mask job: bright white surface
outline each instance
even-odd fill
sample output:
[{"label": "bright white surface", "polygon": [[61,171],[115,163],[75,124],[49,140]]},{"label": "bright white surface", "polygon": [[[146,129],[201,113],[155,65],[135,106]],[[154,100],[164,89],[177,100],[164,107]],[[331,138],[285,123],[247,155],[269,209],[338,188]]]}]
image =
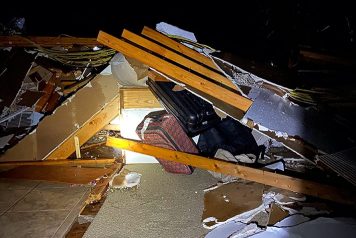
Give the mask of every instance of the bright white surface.
[{"label": "bright white surface", "polygon": [[[154,111],[163,110],[158,108],[159,109],[126,109],[122,110],[121,118],[120,120],[120,124],[121,136],[125,138],[137,140],[141,140],[140,139],[136,133],[136,128],[146,115],[151,112]],[[126,164],[147,163],[158,163],[158,162],[154,157],[141,154],[125,150],[123,150],[123,151],[125,155]]]}]

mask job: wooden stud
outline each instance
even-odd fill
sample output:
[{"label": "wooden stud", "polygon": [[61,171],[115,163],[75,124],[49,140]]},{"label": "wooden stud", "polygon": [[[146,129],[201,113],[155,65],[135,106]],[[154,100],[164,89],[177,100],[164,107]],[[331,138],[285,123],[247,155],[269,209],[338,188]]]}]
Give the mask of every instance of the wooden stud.
[{"label": "wooden stud", "polygon": [[120,96],[122,99],[122,109],[137,108],[162,108],[161,104],[160,104],[156,98],[148,88],[120,88]]},{"label": "wooden stud", "polygon": [[154,68],[170,77],[179,81],[194,88],[198,88],[199,90],[203,91],[207,94],[220,99],[222,101],[244,112],[246,112],[252,104],[251,100],[213,83],[202,78],[194,74],[164,60],[126,42],[116,38],[104,32],[100,31],[98,37],[98,41],[130,57],[140,61],[145,64],[153,68]]},{"label": "wooden stud", "polygon": [[99,159],[85,159],[71,160],[67,159],[63,160],[41,161],[31,161],[11,162],[2,162],[0,163],[0,167],[15,166],[24,166],[31,165],[42,166],[46,166],[51,165],[56,166],[60,165],[61,166],[83,166],[88,165],[92,166],[99,165],[111,164],[115,162],[115,159],[101,158]]},{"label": "wooden stud", "polygon": [[158,54],[179,64],[207,77],[213,80],[234,90],[238,88],[231,81],[224,76],[201,65],[191,60],[172,51],[146,39],[127,30],[123,30],[122,37],[149,50]]},{"label": "wooden stud", "polygon": [[33,37],[13,36],[0,36],[0,47],[34,47],[34,43],[43,47],[48,47],[61,46],[72,45],[76,44],[77,45],[96,46],[98,46],[102,45],[98,42],[97,42],[95,38],[88,38],[66,37]]},{"label": "wooden stud", "polygon": [[156,41],[161,43],[166,46],[180,53],[189,57],[197,60],[203,64],[210,67],[214,69],[218,69],[218,68],[211,59],[180,43],[159,32],[152,29],[146,26],[142,30],[141,34],[146,36]]},{"label": "wooden stud", "polygon": [[75,151],[75,147],[73,141],[74,136],[77,136],[80,140],[80,145],[82,145],[93,136],[106,125],[110,123],[119,113],[119,94],[111,100],[111,102],[106,105],[80,128],[49,154],[45,159],[49,160],[66,159]]},{"label": "wooden stud", "polygon": [[120,138],[109,137],[106,144],[110,146],[132,151],[148,155],[167,160],[181,163],[203,169],[234,176],[244,179],[284,189],[295,192],[313,196],[341,203],[353,204],[356,198],[355,193],[319,183],[302,179],[292,177],[254,168],[243,166],[228,162],[187,153],[171,150],[137,142],[132,140]]},{"label": "wooden stud", "polygon": [[74,141],[76,156],[77,159],[81,158],[80,143],[79,138],[76,136],[74,136]]}]

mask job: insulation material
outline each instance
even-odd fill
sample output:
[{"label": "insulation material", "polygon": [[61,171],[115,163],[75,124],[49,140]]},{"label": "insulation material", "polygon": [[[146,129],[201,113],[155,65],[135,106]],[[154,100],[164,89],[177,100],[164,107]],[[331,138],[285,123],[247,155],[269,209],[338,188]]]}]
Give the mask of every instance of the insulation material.
[{"label": "insulation material", "polygon": [[51,153],[54,149],[74,133],[75,131],[89,120],[117,95],[119,90],[117,80],[112,76],[97,75],[91,82],[92,87],[84,87],[77,92],[76,94],[69,98],[60,106],[54,111],[52,115],[45,117],[38,125],[35,132],[28,135],[15,146],[7,151],[0,158],[1,161],[6,161],[41,160]]},{"label": "insulation material", "polygon": [[118,53],[111,59],[110,63],[111,67],[111,71],[115,78],[119,81],[120,85],[125,86],[142,86],[146,87],[146,83],[148,71],[148,67],[137,61],[133,59],[129,58],[126,59],[124,55],[120,53]]}]

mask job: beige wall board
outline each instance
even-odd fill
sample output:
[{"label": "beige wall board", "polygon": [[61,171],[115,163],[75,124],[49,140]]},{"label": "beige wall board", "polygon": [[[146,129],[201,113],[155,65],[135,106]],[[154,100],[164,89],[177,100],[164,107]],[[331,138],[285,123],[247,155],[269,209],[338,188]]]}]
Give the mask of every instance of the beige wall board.
[{"label": "beige wall board", "polygon": [[46,117],[37,125],[39,126],[16,145],[8,150],[0,157],[0,161],[18,161],[41,160],[51,153],[59,145],[64,141],[71,136],[97,113],[101,110],[118,95],[119,86],[116,79],[111,75],[97,75],[92,81],[78,91],[73,96],[69,98],[53,112],[53,114]]}]

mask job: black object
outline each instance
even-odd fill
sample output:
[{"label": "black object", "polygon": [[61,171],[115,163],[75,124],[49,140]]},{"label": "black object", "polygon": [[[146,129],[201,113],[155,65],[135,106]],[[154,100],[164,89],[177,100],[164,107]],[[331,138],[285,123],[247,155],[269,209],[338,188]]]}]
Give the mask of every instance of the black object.
[{"label": "black object", "polygon": [[209,157],[213,157],[218,149],[223,149],[228,151],[234,155],[245,154],[254,154],[256,157],[256,162],[259,157],[264,157],[265,146],[258,146],[252,134],[252,129],[248,128],[237,121],[229,117],[227,117],[215,126],[205,131],[200,135],[198,143],[198,148],[201,154]]},{"label": "black object", "polygon": [[146,82],[152,92],[164,106],[166,110],[175,116],[184,129],[188,135],[192,137],[197,135],[201,132],[205,130],[210,128],[222,120],[215,112],[211,104],[208,103],[186,90],[174,91],[173,89],[176,84],[169,82],[157,82],[150,79]]}]

